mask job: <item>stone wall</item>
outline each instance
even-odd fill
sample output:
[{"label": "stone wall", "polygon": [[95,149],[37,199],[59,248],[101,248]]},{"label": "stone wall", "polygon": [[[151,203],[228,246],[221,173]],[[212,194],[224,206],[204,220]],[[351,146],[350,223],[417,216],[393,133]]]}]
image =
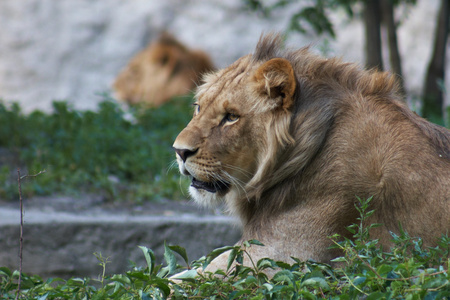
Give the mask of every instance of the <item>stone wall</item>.
[{"label": "stone wall", "polygon": [[[190,262],[206,255],[215,248],[235,244],[240,238],[240,229],[235,220],[227,216],[212,214],[195,206],[191,203],[178,202],[156,203],[149,203],[143,208],[136,205],[129,206],[119,203],[114,210],[91,199],[99,197],[85,196],[79,197],[68,197],[36,198],[30,199],[24,204],[23,255],[23,271],[28,274],[37,274],[43,278],[56,277],[88,277],[97,278],[101,271],[94,253],[100,253],[110,261],[106,268],[108,275],[122,273],[132,269],[130,261],[141,267],[146,267],[144,255],[138,246],[145,246],[153,250],[156,258],[156,264],[163,264],[164,244],[181,246],[186,249]],[[0,202],[0,267],[8,267],[13,270],[18,270],[19,262],[18,254],[19,250],[20,211],[17,204]],[[184,265],[183,258],[178,258],[178,264]]]},{"label": "stone wall", "polygon": [[[116,0],[20,0],[6,0],[0,2],[0,85],[0,97],[8,101],[20,101],[27,111],[37,108],[46,110],[50,108],[52,100],[67,100],[74,103],[77,108],[94,108],[101,98],[97,94],[109,90],[112,80],[130,58],[164,29],[174,34],[191,47],[199,47],[210,53],[217,65],[221,67],[252,51],[261,32],[278,31],[286,28],[286,16],[291,14],[292,8],[275,13],[268,19],[263,19],[242,9],[242,0],[173,0],[159,1],[137,0],[128,1]],[[417,7],[402,13],[408,17],[399,29],[400,50],[404,60],[404,71],[408,90],[415,94],[420,94],[424,72],[429,58],[438,0],[421,0]],[[363,34],[360,22],[347,22],[342,11],[332,15],[338,24],[338,40],[331,42],[328,54],[342,56],[349,61],[362,61]],[[293,35],[289,38],[289,44],[299,46],[312,43],[320,49],[324,40],[311,35]]]},{"label": "stone wall", "polygon": [[[230,220],[224,217],[202,217],[182,218],[178,217],[168,218],[149,217],[139,221],[130,220],[125,222],[98,221],[86,222],[62,222],[25,224],[25,230],[23,261],[23,271],[28,274],[36,274],[44,278],[55,277],[89,277],[96,278],[102,272],[94,253],[100,253],[110,261],[106,268],[108,275],[122,273],[132,269],[130,261],[141,267],[146,267],[144,255],[138,246],[146,246],[154,251],[156,258],[156,264],[165,264],[163,258],[165,241],[168,245],[180,245],[186,249],[190,262],[207,254],[214,249],[226,245],[232,245],[239,240],[240,233]],[[18,255],[19,243],[19,225],[0,225],[1,237],[0,266],[17,270],[19,263]],[[185,265],[183,258],[178,258],[179,265]]]}]

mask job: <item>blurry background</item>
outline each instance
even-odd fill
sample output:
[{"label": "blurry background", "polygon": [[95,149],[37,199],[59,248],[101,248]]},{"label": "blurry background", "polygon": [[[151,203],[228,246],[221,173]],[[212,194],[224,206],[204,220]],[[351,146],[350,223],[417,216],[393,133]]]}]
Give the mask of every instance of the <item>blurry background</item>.
[{"label": "blurry background", "polygon": [[[26,112],[36,108],[50,110],[52,100],[66,100],[81,109],[94,108],[101,99],[96,93],[109,91],[114,79],[130,58],[165,30],[171,33],[188,46],[202,49],[207,52],[218,67],[224,67],[243,55],[252,51],[261,33],[269,31],[286,31],[291,17],[300,7],[317,1],[291,1],[295,4],[273,10],[266,18],[262,13],[249,10],[249,6],[260,1],[240,0],[221,1],[217,0],[175,0],[159,1],[137,0],[128,1],[114,0],[97,1],[87,0],[25,0],[19,1],[5,0],[0,2],[0,97],[7,101],[18,101]],[[398,41],[406,87],[410,99],[417,99],[422,93],[426,68],[430,60],[434,33],[440,4],[440,0],[419,0],[416,5],[400,5],[396,10],[396,19],[399,23],[398,30]],[[306,24],[306,34],[289,33],[288,44],[295,47],[312,44],[326,55],[343,56],[345,60],[364,63],[364,34],[362,8],[357,5],[353,8],[356,15],[351,19],[342,8],[327,10],[336,34],[336,39],[332,39],[328,34],[319,35]],[[279,1],[261,1],[268,5]],[[449,86],[450,79],[448,75],[445,86]],[[384,54],[388,61],[386,47]]]}]

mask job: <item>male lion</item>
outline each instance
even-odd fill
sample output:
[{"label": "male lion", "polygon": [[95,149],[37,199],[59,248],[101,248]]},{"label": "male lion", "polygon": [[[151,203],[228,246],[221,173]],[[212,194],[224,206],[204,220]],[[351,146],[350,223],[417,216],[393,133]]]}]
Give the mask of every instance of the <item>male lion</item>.
[{"label": "male lion", "polygon": [[118,76],[113,85],[117,98],[130,104],[143,103],[153,106],[158,106],[175,96],[184,95],[190,92],[199,82],[202,73],[212,71],[214,68],[213,64],[207,54],[199,50],[191,50],[186,47],[169,34],[163,33],[159,39],[152,43],[145,49],[132,58],[124,70]]},{"label": "male lion", "polygon": [[[391,238],[389,231],[399,232],[399,223],[410,235],[423,237],[425,245],[433,245],[440,233],[448,233],[450,226],[450,132],[417,116],[402,102],[394,76],[387,73],[361,70],[356,64],[343,63],[338,59],[325,59],[313,54],[307,48],[281,51],[281,38],[276,35],[268,35],[261,38],[253,55],[244,56],[227,68],[208,75],[197,91],[194,116],[188,125],[177,137],[174,144],[180,171],[191,178],[190,194],[199,203],[209,206],[224,200],[230,212],[240,218],[243,228],[242,241],[256,239],[264,243],[266,247],[252,247],[249,252],[257,259],[268,256],[274,259],[287,261],[292,256],[303,260],[312,259],[317,261],[328,262],[341,253],[328,249],[332,242],[328,237],[336,233],[349,237],[346,227],[357,221],[358,213],[354,206],[357,196],[364,198],[373,197],[371,204],[375,212],[369,222],[384,224],[370,233],[385,246],[389,246]],[[212,269],[226,267],[226,257],[219,257]]]}]

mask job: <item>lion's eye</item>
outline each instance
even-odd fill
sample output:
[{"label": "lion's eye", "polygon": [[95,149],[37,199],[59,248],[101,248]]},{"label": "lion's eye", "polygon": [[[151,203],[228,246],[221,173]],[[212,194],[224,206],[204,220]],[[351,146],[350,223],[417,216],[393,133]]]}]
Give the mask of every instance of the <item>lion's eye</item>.
[{"label": "lion's eye", "polygon": [[192,104],[194,105],[194,116],[198,115],[200,111],[200,105],[196,103]]},{"label": "lion's eye", "polygon": [[235,114],[231,113],[227,113],[225,117],[225,120],[228,122],[236,122],[239,118],[239,116]]}]

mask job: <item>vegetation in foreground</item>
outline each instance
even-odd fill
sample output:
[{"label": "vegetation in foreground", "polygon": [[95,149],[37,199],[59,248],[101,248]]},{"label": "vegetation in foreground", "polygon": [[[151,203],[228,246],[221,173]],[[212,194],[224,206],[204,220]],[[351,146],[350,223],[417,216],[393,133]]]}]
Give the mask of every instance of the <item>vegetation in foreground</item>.
[{"label": "vegetation in foreground", "polygon": [[137,201],[156,200],[163,198],[180,199],[187,183],[180,178],[176,167],[169,168],[176,158],[171,147],[176,136],[191,118],[190,104],[193,97],[184,97],[178,98],[157,109],[137,107],[126,112],[114,101],[105,96],[105,100],[99,104],[97,111],[78,111],[73,109],[65,102],[53,102],[53,113],[47,114],[37,110],[27,114],[22,113],[18,104],[7,106],[0,101],[0,149],[4,158],[0,158],[0,199],[17,199],[17,168],[21,167],[23,173],[34,174],[46,169],[46,174],[40,176],[25,186],[23,192],[25,197],[55,193],[66,194],[84,192],[91,192],[101,194],[107,199],[120,199]]},{"label": "vegetation in foreground", "polygon": [[[450,275],[448,271],[450,260],[450,239],[447,235],[440,238],[438,247],[425,249],[420,238],[414,238],[403,232],[401,235],[392,234],[395,245],[389,252],[382,251],[376,240],[370,240],[369,230],[377,225],[364,226],[373,212],[369,210],[369,200],[358,201],[355,205],[360,213],[359,223],[348,228],[353,234],[353,240],[335,236],[331,237],[337,247],[342,250],[343,256],[334,260],[342,266],[333,268],[328,265],[310,261],[306,262],[295,259],[293,264],[276,261],[269,258],[253,261],[247,256],[247,248],[263,246],[256,240],[249,241],[242,246],[232,246],[216,249],[207,256],[188,264],[188,258],[184,249],[178,246],[165,246],[165,265],[156,265],[153,250],[140,246],[148,265],[144,267],[135,266],[125,273],[108,276],[104,275],[109,262],[100,254],[96,254],[103,271],[98,279],[84,278],[73,278],[66,281],[58,278],[52,278],[45,281],[38,276],[22,276],[20,295],[17,295],[19,273],[5,268],[0,268],[0,298],[5,299],[45,299],[168,299],[255,299],[446,299],[450,298]],[[197,276],[195,268],[206,267],[213,258],[230,249],[229,270],[219,271],[215,275],[208,273]],[[277,273],[269,279],[263,272],[272,268]],[[250,261],[251,268],[242,265],[243,260]],[[183,266],[178,264],[176,256],[183,258]],[[172,280],[174,275],[178,280]],[[180,275],[180,271],[187,271]]]}]

